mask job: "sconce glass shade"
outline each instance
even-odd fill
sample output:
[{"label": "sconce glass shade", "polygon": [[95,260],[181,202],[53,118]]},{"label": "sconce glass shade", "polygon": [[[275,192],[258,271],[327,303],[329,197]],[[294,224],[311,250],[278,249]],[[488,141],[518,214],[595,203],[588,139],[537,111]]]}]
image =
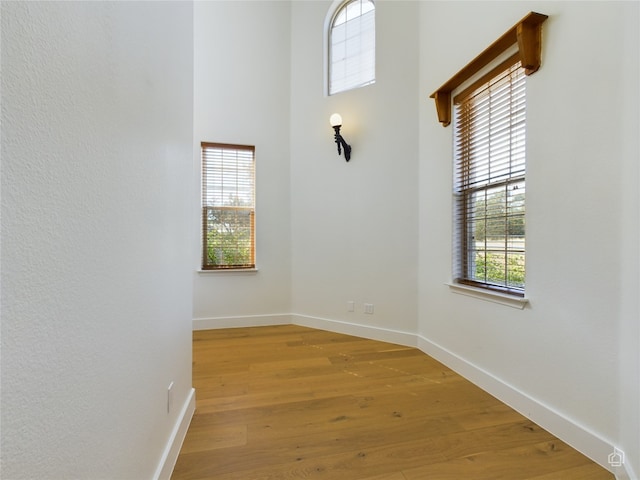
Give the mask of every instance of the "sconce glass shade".
[{"label": "sconce glass shade", "polygon": [[342,118],[340,114],[336,113],[335,113],[331,115],[330,119],[330,123],[332,127],[341,126],[342,124]]}]

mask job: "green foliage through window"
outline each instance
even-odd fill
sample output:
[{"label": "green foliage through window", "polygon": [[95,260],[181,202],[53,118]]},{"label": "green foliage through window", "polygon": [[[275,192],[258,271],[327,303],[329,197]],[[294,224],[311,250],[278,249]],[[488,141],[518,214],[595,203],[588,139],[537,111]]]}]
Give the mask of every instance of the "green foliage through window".
[{"label": "green foliage through window", "polygon": [[468,89],[453,99],[456,109],[455,127],[456,171],[454,190],[456,201],[456,228],[455,245],[456,253],[455,276],[458,281],[523,296],[525,284],[525,173],[526,169],[525,76],[515,56],[506,64],[483,83]]},{"label": "green foliage through window", "polygon": [[203,246],[202,269],[255,268],[255,212],[254,147],[234,145],[202,143],[202,240]]}]

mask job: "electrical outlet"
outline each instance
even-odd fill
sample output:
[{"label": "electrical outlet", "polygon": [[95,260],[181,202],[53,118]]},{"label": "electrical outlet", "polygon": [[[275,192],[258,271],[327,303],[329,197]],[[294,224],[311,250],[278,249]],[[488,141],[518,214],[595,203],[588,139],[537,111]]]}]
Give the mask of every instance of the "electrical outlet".
[{"label": "electrical outlet", "polygon": [[373,314],[374,312],[374,305],[369,303],[365,303],[364,306],[364,313],[367,314]]},{"label": "electrical outlet", "polygon": [[350,312],[354,312],[355,310],[355,301],[348,301],[347,304],[347,311]]},{"label": "electrical outlet", "polygon": [[170,413],[172,408],[173,400],[173,391],[172,391],[174,384],[173,380],[169,385],[167,391],[167,413]]}]

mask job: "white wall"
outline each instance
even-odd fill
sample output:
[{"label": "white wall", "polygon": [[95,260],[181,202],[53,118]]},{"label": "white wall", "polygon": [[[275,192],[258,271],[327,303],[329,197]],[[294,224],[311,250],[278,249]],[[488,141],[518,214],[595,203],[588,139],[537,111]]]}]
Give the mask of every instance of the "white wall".
[{"label": "white wall", "polygon": [[[200,262],[200,239],[195,237],[191,264],[194,277],[194,293],[193,316],[197,323],[208,327],[229,325],[227,318],[260,316],[268,323],[277,322],[280,314],[290,313],[290,244],[289,137],[290,7],[289,2],[237,1],[195,2],[194,13],[194,64],[194,113],[195,185],[193,201],[195,215],[199,215],[200,195],[199,147],[201,141],[256,145],[256,252],[257,273],[198,273]],[[199,216],[195,221],[199,226]]]},{"label": "white wall", "polygon": [[638,186],[640,182],[640,142],[638,134],[640,130],[639,88],[640,42],[639,30],[640,16],[640,9],[637,3],[634,11],[621,11],[620,16],[623,65],[620,92],[617,96],[617,104],[621,110],[620,121],[616,122],[620,129],[620,185],[622,190],[619,215],[622,219],[619,234],[620,242],[618,251],[620,270],[618,274],[621,287],[620,296],[620,320],[618,336],[619,346],[619,372],[618,379],[620,387],[618,415],[619,441],[628,454],[628,463],[635,473],[637,479],[640,475],[640,299],[640,289],[640,198]]},{"label": "white wall", "polygon": [[[417,171],[418,111],[418,3],[378,1],[376,5],[376,81],[373,85],[327,97],[324,92],[323,74],[324,23],[332,2],[292,2],[291,162],[292,280],[292,311],[299,316],[296,321],[318,326],[330,325],[323,320],[362,325],[369,328],[414,333],[416,329],[417,299],[416,295],[418,239]],[[350,163],[338,156],[328,117],[334,112],[342,113],[343,122],[342,134],[353,149]],[[374,304],[374,315],[363,313],[364,302]],[[356,301],[355,312],[347,312],[347,301]]]},{"label": "white wall", "polygon": [[[202,327],[289,322],[415,343],[437,355],[603,464],[614,445],[627,452],[627,474],[638,471],[639,364],[638,313],[638,61],[638,22],[637,2],[426,2],[377,1],[377,77],[374,85],[329,97],[324,94],[324,23],[334,1],[206,3],[196,5],[196,145],[202,140],[256,144],[258,154],[259,274],[197,275],[195,279],[194,317]],[[451,280],[451,128],[441,128],[429,94],[532,9],[550,15],[544,27],[543,66],[528,82],[528,211],[527,308],[520,310],[455,294],[444,284]],[[328,118],[336,110],[344,117],[343,135],[353,147],[351,163],[338,156]],[[363,303],[375,304],[374,315],[363,314]],[[348,300],[356,301],[356,312],[346,312]],[[268,161],[269,171],[259,170]]]},{"label": "white wall", "polygon": [[[417,109],[417,3],[379,2],[378,36],[381,40],[376,85],[326,98],[323,89],[323,61],[324,23],[331,1],[307,2],[203,2],[195,5],[195,144],[204,141],[256,144],[257,170],[257,273],[195,273],[194,318],[195,329],[248,324],[290,322],[292,312],[300,322],[335,321],[367,324],[375,328],[415,332],[416,304],[417,206],[414,201],[417,189]],[[342,112],[345,123],[343,133],[354,149],[352,161],[347,165],[337,153],[328,119],[333,110]],[[364,315],[363,303],[374,303],[375,315]],[[347,313],[347,300],[356,302],[356,312]],[[401,85],[404,95],[396,95],[397,85]],[[396,97],[394,102],[385,101],[385,95]]]},{"label": "white wall", "polygon": [[[2,2],[2,478],[71,478],[140,479],[153,477],[191,391],[191,290],[190,251],[194,226],[190,218],[192,181],[192,58],[193,16],[191,4],[179,2]],[[167,386],[174,380],[172,412],[167,414]]]},{"label": "white wall", "polygon": [[[638,4],[634,2],[426,2],[421,4],[420,76],[425,95],[431,92],[532,9],[550,15],[544,26],[542,68],[527,80],[527,296],[531,303],[523,311],[451,293],[445,283],[451,279],[451,128],[444,129],[438,124],[433,102],[422,102],[420,114],[420,298],[419,333],[438,351],[461,359],[467,374],[481,371],[556,415],[574,424],[581,431],[568,437],[592,436],[596,444],[619,446],[627,451],[629,464],[638,473],[638,408],[638,198],[637,194],[638,122]],[[605,464],[608,451],[596,445],[589,453]],[[463,41],[450,42],[452,25],[465,33]],[[543,425],[559,434],[565,427],[542,421]],[[620,426],[631,421],[631,427]]]}]

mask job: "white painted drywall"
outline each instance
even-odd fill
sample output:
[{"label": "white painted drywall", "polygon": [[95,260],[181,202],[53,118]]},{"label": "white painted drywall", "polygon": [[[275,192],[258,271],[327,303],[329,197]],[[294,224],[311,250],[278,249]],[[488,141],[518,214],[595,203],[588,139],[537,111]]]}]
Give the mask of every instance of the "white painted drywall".
[{"label": "white painted drywall", "polygon": [[[194,54],[195,62],[194,85],[194,115],[195,183],[200,182],[199,151],[201,141],[253,145],[256,149],[256,260],[258,273],[198,273],[200,262],[200,238],[195,239],[191,264],[194,280],[193,319],[213,319],[232,316],[271,315],[290,312],[291,259],[289,146],[290,64],[290,2],[234,1],[196,2],[194,8]],[[193,211],[199,225],[200,187],[194,190]]]},{"label": "white painted drywall", "polygon": [[620,109],[620,121],[614,122],[620,129],[620,182],[621,194],[619,215],[623,220],[620,225],[618,254],[620,269],[618,273],[621,288],[619,300],[620,308],[618,340],[619,344],[619,368],[618,381],[620,386],[618,415],[619,443],[627,455],[629,478],[640,478],[640,271],[640,182],[640,90],[640,38],[639,34],[640,6],[636,1],[634,9],[622,10],[620,14],[622,68],[620,90],[615,101]]},{"label": "white painted drywall", "polygon": [[[203,2],[195,5],[195,144],[204,141],[256,144],[257,161],[257,273],[195,274],[194,319],[203,321],[209,327],[218,323],[225,326],[235,318],[255,323],[273,320],[273,315],[295,313],[312,317],[362,323],[404,331],[415,331],[416,304],[417,205],[410,199],[416,195],[417,143],[417,4],[411,1],[379,6],[386,12],[379,21],[380,57],[390,59],[379,64],[376,85],[326,98],[323,91],[323,61],[324,22],[332,2]],[[335,110],[340,110],[346,123],[342,133],[354,147],[353,159],[348,165],[337,155],[328,117]],[[374,315],[363,314],[364,303],[374,303]],[[347,312],[347,300],[356,302],[356,312]],[[393,102],[384,101],[384,92],[398,98]],[[398,83],[402,85],[403,95],[395,94]]]},{"label": "white painted drywall", "polygon": [[[522,311],[451,293],[445,283],[451,279],[451,128],[444,129],[438,124],[433,102],[423,102],[420,114],[420,217],[419,334],[549,408],[605,441],[627,449],[629,463],[638,471],[638,289],[638,137],[638,3],[632,2],[426,2],[421,4],[420,84],[427,95],[531,10],[550,15],[543,29],[543,56],[541,69],[527,80],[527,294],[531,303]],[[452,25],[465,38],[452,41]]]},{"label": "white painted drywall", "polygon": [[[627,451],[629,471],[639,471],[638,394],[638,172],[638,82],[637,61],[638,4],[634,2],[377,2],[377,77],[375,85],[329,97],[325,96],[323,75],[324,25],[332,0],[295,2],[218,2],[196,5],[196,145],[202,140],[255,143],[276,173],[258,172],[258,194],[269,208],[263,211],[258,233],[258,274],[195,276],[194,318],[217,318],[222,326],[285,320],[288,312],[296,322],[347,331],[390,332],[389,338],[406,338],[418,334],[541,407],[553,418],[563,418],[605,445],[617,445]],[[451,293],[445,283],[451,280],[451,129],[439,126],[430,93],[532,9],[551,15],[544,28],[543,67],[529,80],[528,259],[527,295],[531,303],[523,311]],[[333,111],[343,114],[343,135],[354,148],[350,164],[337,155],[328,119]],[[374,315],[364,314],[364,303],[374,303]],[[355,301],[355,312],[347,312],[347,301]],[[260,245],[262,234],[270,240]]]},{"label": "white painted drywall", "polygon": [[[189,2],[2,2],[2,477],[9,479],[126,479],[141,479],[153,476],[191,388],[191,249],[194,227],[191,216],[193,183],[192,146],[193,10]],[[167,386],[173,381],[173,410],[167,414]]]},{"label": "white painted drywall", "polygon": [[[292,2],[291,149],[292,297],[292,311],[297,314],[319,319],[328,319],[405,332],[415,332],[417,314],[418,196],[418,114],[420,103],[418,92],[418,2],[376,2],[376,82],[372,85],[326,97],[324,90],[324,23],[333,2]],[[342,134],[353,150],[350,163],[338,155],[329,118],[333,112],[341,113],[343,120]],[[364,303],[374,304],[374,314],[364,313]],[[347,301],[355,301],[355,312],[348,312]]]}]

